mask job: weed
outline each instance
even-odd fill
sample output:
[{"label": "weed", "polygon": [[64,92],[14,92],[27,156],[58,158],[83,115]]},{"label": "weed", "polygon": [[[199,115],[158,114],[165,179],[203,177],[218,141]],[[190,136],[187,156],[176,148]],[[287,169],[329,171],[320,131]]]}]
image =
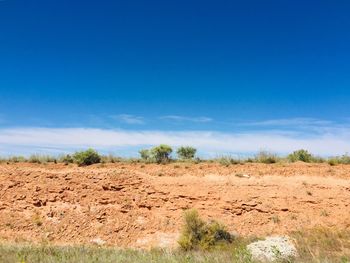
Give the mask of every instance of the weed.
[{"label": "weed", "polygon": [[273,215],[271,218],[272,222],[276,224],[280,223],[281,220],[280,219],[278,216],[279,215]]},{"label": "weed", "polygon": [[322,210],[320,214],[321,216],[328,217],[329,215],[329,214],[326,210]]},{"label": "weed", "polygon": [[260,151],[256,156],[255,158],[256,162],[268,164],[276,163],[280,160],[279,159],[275,154],[265,151]]},{"label": "weed", "polygon": [[[290,234],[296,242],[297,247],[300,259],[300,262],[349,262],[350,256],[350,230],[340,230],[331,228],[317,227],[309,230],[297,231]],[[349,260],[347,261],[341,261],[343,260]]]},{"label": "weed", "polygon": [[237,164],[241,163],[241,160],[233,158],[229,156],[223,156],[215,160],[218,162],[222,165],[227,166],[227,167],[232,164]]},{"label": "weed", "polygon": [[206,222],[201,219],[197,211],[192,209],[185,212],[185,224],[183,227],[182,233],[178,242],[181,248],[184,250],[200,249],[207,250],[215,247],[221,244],[230,243],[233,241],[233,237],[228,231],[227,233],[226,227],[216,221]]},{"label": "weed", "polygon": [[295,220],[297,220],[297,215],[293,214],[291,214],[290,217],[290,219]]}]

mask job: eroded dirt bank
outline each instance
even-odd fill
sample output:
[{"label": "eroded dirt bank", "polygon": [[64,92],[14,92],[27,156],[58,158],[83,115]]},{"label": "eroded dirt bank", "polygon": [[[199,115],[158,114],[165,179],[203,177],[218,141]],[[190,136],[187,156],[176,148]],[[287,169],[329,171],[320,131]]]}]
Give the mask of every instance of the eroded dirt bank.
[{"label": "eroded dirt bank", "polygon": [[[320,225],[341,228],[350,228],[350,165],[329,166],[328,164],[275,164],[271,165],[257,164],[234,165],[227,167],[214,163],[157,165],[153,164],[127,164],[123,163],[100,165],[79,168],[73,165],[53,164],[42,165],[41,164],[0,164],[0,236],[3,241],[26,241],[37,242],[48,241],[59,244],[70,244],[98,242],[119,246],[137,247],[166,246],[173,244],[181,227],[183,210],[192,207],[196,208],[204,218],[218,220],[227,225],[229,229],[243,235],[256,235],[279,234],[294,230]],[[251,176],[247,178],[237,176],[242,174]]]}]

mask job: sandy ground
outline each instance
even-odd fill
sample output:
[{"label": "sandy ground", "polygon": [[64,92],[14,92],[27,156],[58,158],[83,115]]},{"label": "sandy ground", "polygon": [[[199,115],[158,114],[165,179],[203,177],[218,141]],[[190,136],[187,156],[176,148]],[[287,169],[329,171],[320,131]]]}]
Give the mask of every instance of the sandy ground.
[{"label": "sandy ground", "polygon": [[[175,243],[183,221],[183,209],[196,208],[205,219],[216,219],[227,225],[230,231],[243,235],[263,235],[287,233],[291,231],[319,225],[350,229],[350,165],[329,166],[328,164],[251,164],[224,166],[212,163],[188,164],[184,163],[163,165],[147,164],[128,164],[124,163],[96,165],[87,167],[67,166],[60,164],[22,164],[0,164],[0,237],[2,241],[31,242],[51,242],[57,244],[102,243],[124,247],[133,247],[170,246]],[[248,179],[239,175],[249,175]]]}]

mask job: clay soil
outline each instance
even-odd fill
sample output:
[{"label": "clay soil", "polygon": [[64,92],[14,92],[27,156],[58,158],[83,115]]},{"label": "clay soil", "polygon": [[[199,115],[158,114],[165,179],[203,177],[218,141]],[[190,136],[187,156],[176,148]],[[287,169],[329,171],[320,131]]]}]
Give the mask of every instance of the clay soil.
[{"label": "clay soil", "polygon": [[183,210],[190,208],[196,208],[204,219],[215,219],[227,225],[228,229],[241,235],[256,235],[285,234],[291,231],[319,226],[335,227],[341,229],[350,229],[350,165],[307,164],[303,163],[285,164],[240,164],[227,167],[216,163],[202,163],[198,164],[178,163],[164,165],[133,163],[100,164],[87,167],[59,164],[38,164],[18,163],[16,164],[0,164],[0,237],[2,242],[49,242],[55,244],[79,244],[96,243],[123,247],[144,248],[155,246],[171,246],[175,244],[183,221]]}]

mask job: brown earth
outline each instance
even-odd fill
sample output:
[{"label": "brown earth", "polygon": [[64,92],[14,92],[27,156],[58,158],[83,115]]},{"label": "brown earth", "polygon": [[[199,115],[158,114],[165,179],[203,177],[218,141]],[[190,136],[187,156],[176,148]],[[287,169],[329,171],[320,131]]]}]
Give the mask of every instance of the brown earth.
[{"label": "brown earth", "polygon": [[205,219],[216,219],[228,226],[229,230],[242,235],[257,235],[280,234],[299,229],[310,228],[318,225],[350,229],[350,165],[329,166],[328,164],[254,164],[232,165],[227,167],[214,163],[189,164],[179,163],[164,165],[131,163],[101,164],[87,167],[67,166],[60,164],[21,164],[0,164],[0,237],[2,241],[29,242],[50,242],[58,244],[104,243],[124,247],[170,246],[174,244],[181,228],[184,209],[196,208]]}]

